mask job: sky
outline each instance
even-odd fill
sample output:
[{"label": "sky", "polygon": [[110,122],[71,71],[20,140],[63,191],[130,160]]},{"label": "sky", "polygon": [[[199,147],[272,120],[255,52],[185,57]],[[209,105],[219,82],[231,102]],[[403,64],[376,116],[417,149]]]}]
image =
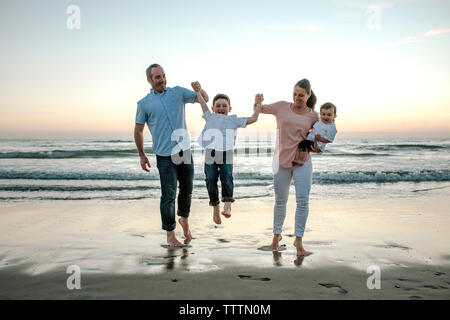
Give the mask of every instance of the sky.
[{"label": "sky", "polygon": [[[250,117],[255,93],[263,93],[267,104],[282,100],[291,101],[294,84],[302,78],[308,78],[318,99],[317,107],[326,102],[333,102],[337,107],[336,127],[341,134],[377,134],[404,133],[450,135],[450,0],[398,0],[376,1],[354,0],[292,1],[238,1],[168,0],[164,1],[2,0],[0,4],[0,137],[80,136],[123,135],[132,138],[137,102],[149,92],[150,86],[145,77],[145,69],[152,63],[160,63],[165,71],[169,87],[178,86],[189,88],[192,81],[199,81],[211,98],[219,92],[230,95],[233,114]],[[200,132],[204,125],[199,104],[187,104],[186,108],[188,129],[192,132]],[[272,115],[262,115],[252,129],[269,130],[277,127]]]}]

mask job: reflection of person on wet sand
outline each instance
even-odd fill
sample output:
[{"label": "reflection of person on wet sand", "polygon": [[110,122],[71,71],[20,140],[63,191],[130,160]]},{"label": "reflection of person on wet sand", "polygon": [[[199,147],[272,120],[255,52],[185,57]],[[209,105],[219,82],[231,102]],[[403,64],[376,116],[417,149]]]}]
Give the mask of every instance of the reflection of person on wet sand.
[{"label": "reflection of person on wet sand", "polygon": [[[184,245],[176,238],[174,230],[176,226],[175,217],[175,201],[177,189],[177,183],[179,184],[178,205],[177,215],[180,217],[178,221],[182,227],[187,241],[192,238],[188,221],[190,211],[193,186],[194,167],[190,150],[190,140],[185,121],[185,104],[198,102],[197,93],[181,87],[166,88],[166,76],[162,67],[157,64],[152,64],[146,71],[147,80],[151,85],[152,89],[148,95],[138,102],[136,116],[134,136],[141,162],[141,168],[149,173],[150,163],[144,152],[144,137],[143,133],[146,122],[152,136],[153,143],[152,147],[157,159],[157,166],[160,176],[161,190],[160,211],[162,223],[162,229],[167,231],[167,244],[172,247],[180,247]],[[188,141],[187,145],[181,145],[176,141],[172,140],[172,134],[176,131],[182,131],[184,135],[183,141]],[[205,92],[201,90],[200,94],[207,100],[209,100]],[[177,163],[172,160],[182,157],[181,163]]]},{"label": "reflection of person on wet sand", "polygon": [[[166,271],[174,270],[175,268],[175,258],[179,256],[176,255],[175,249],[172,247],[168,247],[167,252],[167,256],[166,254],[164,266]],[[187,262],[187,258],[189,255],[188,249],[184,247],[183,246],[182,251],[182,252],[180,256],[180,266],[182,270],[189,271],[189,263]],[[178,248],[177,251],[179,251]]]}]

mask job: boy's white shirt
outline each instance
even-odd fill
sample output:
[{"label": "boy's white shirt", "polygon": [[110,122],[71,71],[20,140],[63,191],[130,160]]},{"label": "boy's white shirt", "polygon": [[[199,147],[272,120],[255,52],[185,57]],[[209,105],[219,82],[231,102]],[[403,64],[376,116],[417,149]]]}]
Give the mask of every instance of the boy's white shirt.
[{"label": "boy's white shirt", "polygon": [[[315,135],[318,134],[322,137],[331,142],[333,142],[337,132],[336,126],[334,121],[330,123],[325,123],[319,118],[314,125],[312,130],[307,137],[307,140],[314,141]],[[324,142],[317,141],[317,146],[323,151],[327,143],[322,143]]]},{"label": "boy's white shirt", "polygon": [[204,148],[220,151],[226,151],[234,149],[237,131],[237,128],[245,128],[247,123],[247,117],[238,117],[235,115],[227,115],[215,113],[211,113],[208,109],[202,116],[206,121],[204,128],[198,139],[198,144]]}]

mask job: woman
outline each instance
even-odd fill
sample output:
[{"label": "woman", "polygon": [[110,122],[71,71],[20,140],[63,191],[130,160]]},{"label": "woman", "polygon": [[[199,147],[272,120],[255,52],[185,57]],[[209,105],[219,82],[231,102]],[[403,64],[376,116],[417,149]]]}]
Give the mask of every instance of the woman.
[{"label": "woman", "polygon": [[[313,125],[318,119],[318,113],[313,110],[317,99],[311,89],[310,80],[304,79],[297,82],[293,91],[293,103],[282,101],[267,105],[262,105],[261,112],[275,115],[277,123],[277,139],[274,156],[274,183],[275,195],[273,239],[270,249],[275,250],[279,249],[279,243],[282,238],[281,233],[286,214],[286,207],[291,181],[294,180],[296,194],[295,237],[294,245],[297,251],[297,256],[305,256],[309,254],[303,247],[302,240],[309,209],[309,196],[312,179],[312,166],[311,157],[308,152],[301,152],[298,148],[298,143],[306,138]],[[262,95],[258,94],[255,101],[262,101]],[[320,150],[313,149],[313,153]]]}]

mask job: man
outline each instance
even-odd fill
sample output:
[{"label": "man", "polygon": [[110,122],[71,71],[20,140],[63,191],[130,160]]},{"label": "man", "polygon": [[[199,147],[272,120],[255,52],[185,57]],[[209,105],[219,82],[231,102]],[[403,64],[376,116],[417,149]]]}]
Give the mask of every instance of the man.
[{"label": "man", "polygon": [[[192,237],[189,227],[188,219],[190,211],[194,172],[192,157],[190,150],[190,140],[185,121],[185,103],[199,102],[195,92],[181,87],[166,88],[166,78],[163,68],[157,64],[151,64],[146,71],[147,80],[153,88],[148,95],[138,102],[135,125],[134,136],[140,159],[142,169],[148,172],[151,166],[149,161],[144,152],[144,138],[143,133],[146,122],[151,133],[153,142],[152,148],[156,155],[158,171],[160,175],[161,191],[160,208],[162,227],[167,233],[167,242],[170,247],[180,247],[184,245],[177,239],[174,231],[176,226],[175,217],[175,199],[178,180],[179,185],[178,206],[177,214],[185,235],[187,244]],[[201,90],[202,97],[208,100],[207,94]]]}]

